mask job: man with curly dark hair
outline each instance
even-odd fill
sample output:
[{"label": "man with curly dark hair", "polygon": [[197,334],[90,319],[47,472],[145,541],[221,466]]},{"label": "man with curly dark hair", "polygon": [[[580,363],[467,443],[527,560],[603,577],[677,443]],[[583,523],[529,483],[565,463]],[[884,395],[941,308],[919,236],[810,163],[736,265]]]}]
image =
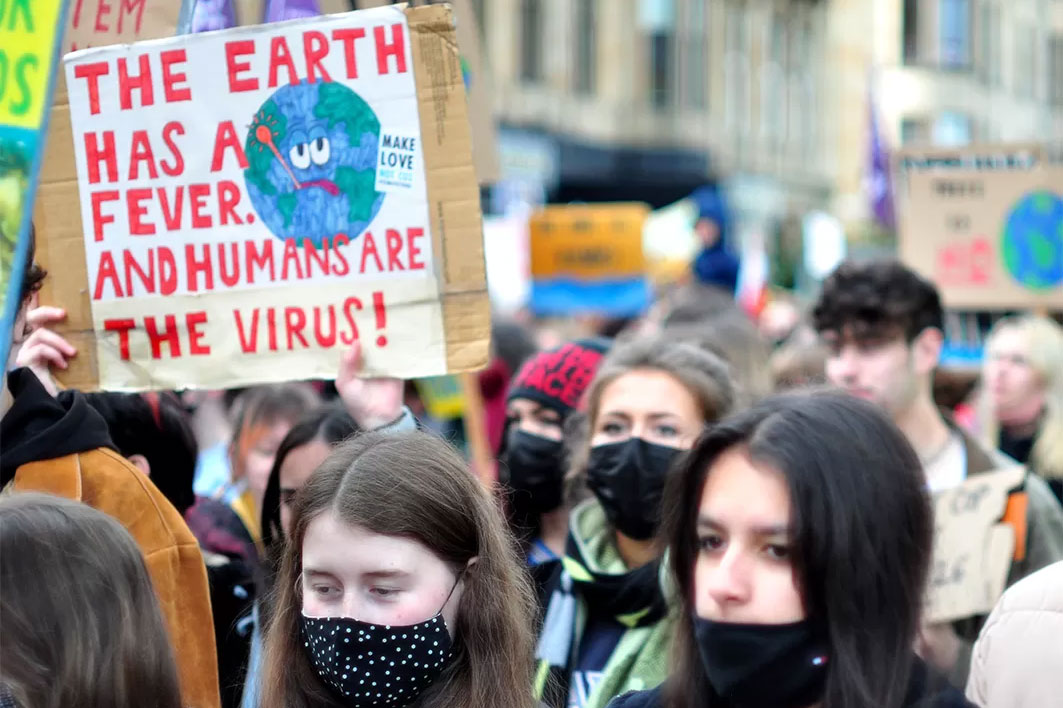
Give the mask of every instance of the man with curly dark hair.
[{"label": "man with curly dark hair", "polygon": [[895,261],[878,261],[864,264],[844,263],[825,281],[819,300],[813,310],[813,324],[830,350],[826,373],[830,381],[853,395],[873,401],[887,410],[923,459],[931,489],[947,488],[963,480],[964,475],[945,458],[958,454],[959,441],[953,436],[932,401],[931,381],[943,343],[943,310],[936,287]]},{"label": "man with curly dark hair", "polygon": [[[996,451],[985,449],[956,425],[934,402],[932,384],[944,341],[943,326],[944,314],[939,294],[935,285],[894,260],[883,260],[864,263],[844,262],[826,281],[812,313],[813,324],[828,349],[826,368],[828,381],[853,395],[872,401],[887,411],[922,460],[930,491],[941,491],[957,486],[970,477],[1018,463]],[[1009,585],[1041,568],[1063,559],[1063,511],[1043,480],[1029,474],[1022,488],[1011,495],[1007,520],[1016,528],[1016,548],[1008,579]],[[920,636],[922,653],[959,688],[965,687],[972,645],[985,618],[977,616],[948,625],[926,626]]]}]

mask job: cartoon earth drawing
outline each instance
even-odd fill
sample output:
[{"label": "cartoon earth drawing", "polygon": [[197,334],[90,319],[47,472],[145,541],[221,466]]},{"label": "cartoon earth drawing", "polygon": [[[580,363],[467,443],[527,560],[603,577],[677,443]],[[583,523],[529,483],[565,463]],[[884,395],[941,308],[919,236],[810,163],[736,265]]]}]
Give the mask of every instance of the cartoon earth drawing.
[{"label": "cartoon earth drawing", "polygon": [[472,81],[472,74],[471,67],[468,61],[464,56],[460,56],[459,59],[463,80],[464,86],[467,91],[471,89]]},{"label": "cartoon earth drawing", "polygon": [[1004,263],[1014,279],[1025,287],[1036,290],[1049,289],[1063,285],[1063,196],[1044,190],[1025,194],[1010,211],[1003,230],[1001,245]]},{"label": "cartoon earth drawing", "polygon": [[375,190],[376,165],[381,124],[370,106],[355,92],[343,85],[331,82],[304,82],[281,87],[264,103],[255,115],[245,144],[248,166],[244,174],[248,193],[255,211],[274,235],[281,239],[293,238],[300,244],[308,238],[314,246],[321,247],[340,233],[353,240],[364,231],[381,208],[385,195]]}]

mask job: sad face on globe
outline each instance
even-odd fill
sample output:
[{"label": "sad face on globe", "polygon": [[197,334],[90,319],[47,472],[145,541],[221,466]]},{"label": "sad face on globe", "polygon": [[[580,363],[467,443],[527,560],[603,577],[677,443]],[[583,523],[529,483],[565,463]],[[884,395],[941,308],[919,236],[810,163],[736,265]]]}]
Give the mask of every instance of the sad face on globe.
[{"label": "sad face on globe", "polygon": [[299,245],[308,238],[315,247],[321,247],[341,233],[352,241],[366,229],[382,205],[385,195],[375,189],[380,123],[370,106],[352,90],[340,84],[329,82],[304,82],[279,88],[255,114],[245,144],[248,166],[244,173],[248,194],[258,215],[274,235],[281,239],[294,238]]}]

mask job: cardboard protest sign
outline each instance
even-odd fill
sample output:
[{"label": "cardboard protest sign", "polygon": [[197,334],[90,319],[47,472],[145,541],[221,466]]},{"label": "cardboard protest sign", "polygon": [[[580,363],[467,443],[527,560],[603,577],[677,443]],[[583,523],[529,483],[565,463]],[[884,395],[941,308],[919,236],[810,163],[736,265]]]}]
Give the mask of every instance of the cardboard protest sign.
[{"label": "cardboard protest sign", "polygon": [[[501,177],[497,132],[491,100],[492,95],[490,75],[484,64],[480,28],[471,0],[412,0],[411,4],[430,4],[434,2],[447,2],[453,6],[456,19],[458,44],[461,56],[461,69],[469,106],[469,114],[472,126],[473,154],[478,179],[481,184],[489,184],[497,181]],[[353,0],[360,10],[389,4],[390,0]]]},{"label": "cardboard protest sign", "polygon": [[388,8],[79,52],[66,58],[78,192],[57,182],[52,207],[43,209],[51,250],[85,254],[85,270],[65,273],[67,296],[84,293],[80,310],[64,299],[74,332],[86,341],[66,384],[120,390],[196,387],[218,388],[297,378],[326,378],[335,375],[342,349],[361,340],[368,374],[414,378],[482,367],[487,359],[489,327],[479,203],[450,9],[444,7]]},{"label": "cardboard protest sign", "polygon": [[19,296],[30,237],[32,210],[45,139],[62,29],[65,25],[66,0],[24,0],[0,3],[0,319],[0,362],[7,362],[13,326],[20,304]]},{"label": "cardboard protest sign", "polygon": [[894,160],[901,180],[911,173],[929,171],[945,172],[950,171],[978,170],[993,171],[1031,169],[1043,159],[1045,151],[1042,145],[1035,143],[984,143],[956,147],[944,146],[925,146],[902,148],[894,152]]},{"label": "cardboard protest sign", "polygon": [[[63,48],[64,53],[90,47],[98,47],[131,42],[141,39],[173,36],[176,32],[182,3],[178,0],[72,0]],[[218,0],[200,0],[207,5]]]},{"label": "cardboard protest sign", "polygon": [[906,263],[937,284],[947,307],[990,310],[1036,308],[1063,309],[1063,167],[1035,166],[1028,169],[930,169],[908,173],[905,204],[900,221],[900,256]]},{"label": "cardboard protest sign", "polygon": [[643,226],[650,210],[645,204],[629,203],[625,204],[548,206],[532,215],[529,226],[530,234],[532,287],[531,305],[536,314],[555,315],[579,313],[599,313],[614,316],[636,315],[649,306],[651,297],[642,245]]},{"label": "cardboard protest sign", "polygon": [[929,622],[944,622],[989,613],[1003,592],[1017,541],[1014,528],[1003,521],[1010,491],[1021,485],[1026,468],[1017,466],[1006,470],[974,476],[956,488],[937,494],[934,499],[935,519],[935,541],[925,614]]}]

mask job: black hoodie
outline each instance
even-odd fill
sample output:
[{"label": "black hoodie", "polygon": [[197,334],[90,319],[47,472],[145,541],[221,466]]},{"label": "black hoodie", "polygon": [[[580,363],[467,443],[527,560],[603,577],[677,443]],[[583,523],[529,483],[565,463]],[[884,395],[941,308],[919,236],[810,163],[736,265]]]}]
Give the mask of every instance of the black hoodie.
[{"label": "black hoodie", "polygon": [[13,398],[12,405],[0,423],[0,487],[5,486],[13,480],[18,468],[24,464],[58,458],[101,448],[115,450],[104,419],[88,405],[80,392],[66,391],[54,399],[43,386],[32,371],[26,368],[21,368],[8,373],[7,383]]}]

